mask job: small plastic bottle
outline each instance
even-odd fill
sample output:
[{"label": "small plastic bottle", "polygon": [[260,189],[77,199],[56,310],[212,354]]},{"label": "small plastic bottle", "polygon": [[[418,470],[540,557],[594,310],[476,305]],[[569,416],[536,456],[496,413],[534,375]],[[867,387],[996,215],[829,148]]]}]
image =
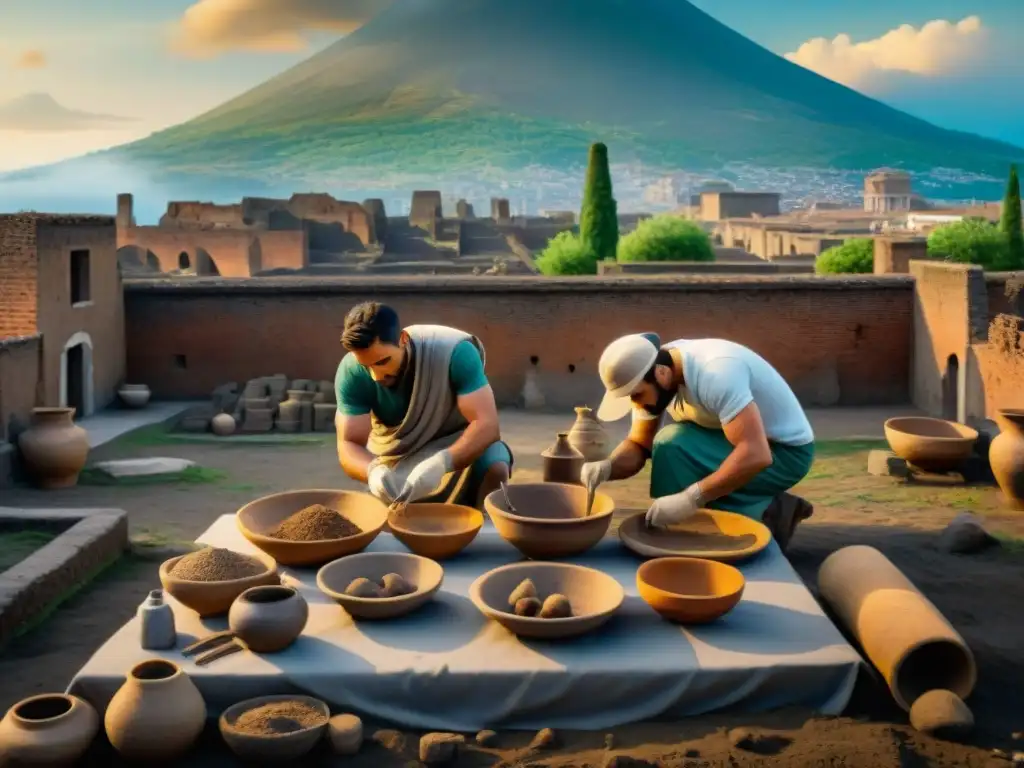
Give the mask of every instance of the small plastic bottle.
[{"label": "small plastic bottle", "polygon": [[172,608],[164,602],[162,590],[152,590],[144,602],[139,606],[138,615],[140,621],[141,647],[146,650],[167,650],[175,647],[177,639],[174,617]]}]

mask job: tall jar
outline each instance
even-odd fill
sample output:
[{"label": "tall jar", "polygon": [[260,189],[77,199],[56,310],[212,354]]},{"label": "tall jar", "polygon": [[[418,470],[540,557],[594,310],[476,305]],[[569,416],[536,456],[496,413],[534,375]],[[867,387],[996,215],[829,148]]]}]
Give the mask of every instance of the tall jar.
[{"label": "tall jar", "polygon": [[88,458],[89,450],[88,436],[85,430],[73,422],[75,408],[62,407],[58,408],[35,408],[32,412],[31,427],[19,436],[19,446],[28,471],[38,486],[44,489],[57,489],[75,486]]},{"label": "tall jar", "polygon": [[582,453],[574,448],[569,442],[567,432],[561,432],[557,434],[556,442],[542,453],[543,473],[543,481],[555,483],[580,484],[580,475],[585,459]]},{"label": "tall jar", "polygon": [[100,717],[92,706],[78,697],[61,694],[42,694],[25,699],[10,708],[0,724],[0,765],[68,767],[75,765],[88,749],[99,730]]},{"label": "tall jar", "polygon": [[584,406],[575,408],[577,417],[569,434],[568,440],[571,446],[582,454],[587,462],[600,461],[608,457],[610,450],[610,440],[604,428],[596,418],[590,408]]},{"label": "tall jar", "polygon": [[104,723],[109,741],[122,757],[130,761],[170,761],[182,756],[191,748],[202,732],[206,722],[207,712],[204,699],[190,678],[174,663],[160,659],[151,659],[140,663],[131,669],[124,684],[113,697],[107,708]]},{"label": "tall jar", "polygon": [[999,409],[998,414],[1000,433],[991,442],[989,450],[989,459],[992,470],[1008,504],[1019,510],[1024,510],[1024,409]]}]

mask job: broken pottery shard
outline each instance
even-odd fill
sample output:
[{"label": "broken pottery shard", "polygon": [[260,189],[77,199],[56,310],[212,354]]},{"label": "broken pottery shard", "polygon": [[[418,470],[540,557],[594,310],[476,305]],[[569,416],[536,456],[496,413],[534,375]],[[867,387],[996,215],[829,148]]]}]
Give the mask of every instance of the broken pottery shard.
[{"label": "broken pottery shard", "polygon": [[442,765],[453,761],[456,757],[458,746],[464,742],[464,736],[452,733],[429,733],[421,737],[419,744],[419,760],[427,765]]},{"label": "broken pottery shard", "polygon": [[475,737],[476,744],[483,747],[491,747],[497,742],[497,734],[495,731],[486,729],[478,732]]},{"label": "broken pottery shard", "polygon": [[981,520],[975,515],[969,512],[963,512],[953,519],[940,535],[938,543],[938,547],[941,551],[954,554],[970,554],[978,552],[993,546],[999,546],[999,541],[985,529]]},{"label": "broken pottery shard", "polygon": [[557,734],[552,728],[543,728],[537,732],[530,744],[530,748],[535,749],[547,749],[556,747],[558,743]]},{"label": "broken pottery shard", "polygon": [[954,741],[960,741],[968,735],[974,726],[974,717],[967,705],[955,694],[947,690],[934,690],[920,696],[912,705],[909,713],[911,725],[917,730],[937,738]]}]

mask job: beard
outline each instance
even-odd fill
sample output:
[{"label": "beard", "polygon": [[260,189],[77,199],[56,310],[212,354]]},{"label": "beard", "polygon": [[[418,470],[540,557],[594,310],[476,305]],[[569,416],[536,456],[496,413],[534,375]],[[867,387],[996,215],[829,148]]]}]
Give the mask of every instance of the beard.
[{"label": "beard", "polygon": [[650,414],[654,416],[659,416],[664,413],[672,401],[676,394],[676,390],[663,388],[655,381],[654,386],[657,393],[657,400],[655,404],[651,405],[644,405],[643,408]]}]

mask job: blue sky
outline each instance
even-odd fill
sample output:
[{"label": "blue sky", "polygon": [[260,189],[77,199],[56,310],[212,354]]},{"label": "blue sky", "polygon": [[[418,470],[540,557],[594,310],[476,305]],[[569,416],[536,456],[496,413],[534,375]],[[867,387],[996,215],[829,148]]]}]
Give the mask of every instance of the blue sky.
[{"label": "blue sky", "polygon": [[[267,79],[335,39],[347,27],[338,8],[357,6],[363,11],[385,0],[235,0],[235,5],[253,6],[244,23],[213,28],[214,15],[192,12],[193,27],[180,26],[189,8],[224,4],[220,0],[3,0],[0,21],[0,105],[27,93],[46,92],[67,108],[136,118],[117,129],[61,132],[0,131],[0,170],[59,159],[128,140],[187,119]],[[847,78],[853,87],[947,127],[976,132],[1024,144],[1024,99],[1003,98],[1009,88],[1019,94],[1024,87],[1024,58],[1019,52],[1024,33],[1024,0],[784,0],[694,0],[697,6],[765,47],[835,79]],[[286,21],[296,28],[291,38],[264,39],[261,50],[238,50],[243,33],[261,34],[260,28],[245,29],[257,16],[266,13],[271,28],[278,31]],[[197,32],[206,23],[206,58],[182,50],[183,30]],[[932,28],[928,35],[917,35],[925,23],[943,19],[954,25],[975,16],[977,23]],[[908,23],[911,33],[858,47]],[[850,48],[830,44],[840,34],[850,35]],[[800,46],[816,38],[825,38],[815,45]]]}]

